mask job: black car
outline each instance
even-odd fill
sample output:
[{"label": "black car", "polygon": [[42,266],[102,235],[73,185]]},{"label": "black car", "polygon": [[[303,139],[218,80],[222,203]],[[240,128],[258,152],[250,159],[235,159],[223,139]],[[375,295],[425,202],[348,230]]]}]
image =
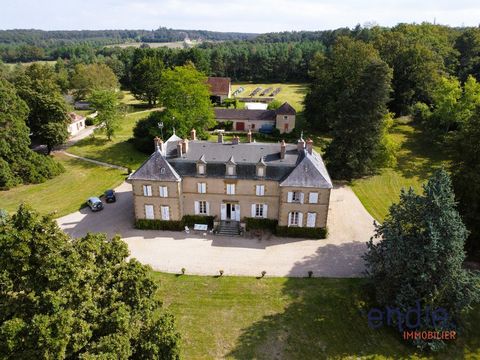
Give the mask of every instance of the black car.
[{"label": "black car", "polygon": [[103,204],[101,200],[97,197],[92,197],[88,199],[87,204],[93,212],[98,211],[99,211],[103,209]]},{"label": "black car", "polygon": [[105,191],[105,201],[108,203],[112,203],[116,201],[116,198],[115,191],[110,189],[110,190]]}]

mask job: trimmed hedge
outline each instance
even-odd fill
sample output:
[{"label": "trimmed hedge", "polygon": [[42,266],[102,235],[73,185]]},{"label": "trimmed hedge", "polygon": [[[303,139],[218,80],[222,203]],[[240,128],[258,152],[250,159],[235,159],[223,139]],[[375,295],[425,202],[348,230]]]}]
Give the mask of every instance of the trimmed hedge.
[{"label": "trimmed hedge", "polygon": [[245,218],[244,218],[246,226],[246,230],[248,231],[254,229],[268,229],[273,232],[275,232],[275,230],[278,224],[278,220],[274,219],[257,218],[247,217]]},{"label": "trimmed hedge", "polygon": [[324,239],[325,239],[327,235],[327,228],[319,228],[299,227],[277,226],[276,229],[276,235],[281,236],[299,238]]},{"label": "trimmed hedge", "polygon": [[180,231],[184,230],[183,221],[175,221],[171,220],[165,221],[166,220],[148,219],[137,219],[135,223],[135,228],[145,230],[161,230]]},{"label": "trimmed hedge", "polygon": [[167,220],[169,221],[154,219],[137,219],[135,223],[135,228],[139,229],[148,230],[160,230],[179,231],[183,231],[185,226],[193,227],[195,223],[196,224],[207,224],[209,228],[213,228],[214,216],[192,215],[184,215],[181,221]]},{"label": "trimmed hedge", "polygon": [[194,227],[194,224],[207,224],[209,228],[213,228],[214,219],[215,217],[214,216],[198,215],[184,215],[182,219],[184,226]]}]

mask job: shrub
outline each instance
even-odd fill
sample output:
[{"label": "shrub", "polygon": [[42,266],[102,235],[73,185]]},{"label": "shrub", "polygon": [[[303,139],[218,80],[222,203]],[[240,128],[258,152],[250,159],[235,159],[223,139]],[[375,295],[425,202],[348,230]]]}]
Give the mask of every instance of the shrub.
[{"label": "shrub", "polygon": [[266,272],[264,269],[261,273],[261,277],[263,278],[264,276],[265,278]]},{"label": "shrub", "polygon": [[213,223],[215,218],[214,216],[196,215],[184,215],[182,219],[184,226],[188,226],[191,227],[195,225],[193,224],[207,224],[209,228],[213,228]]},{"label": "shrub", "polygon": [[224,270],[219,270],[219,275],[222,276],[223,276],[224,272]]},{"label": "shrub", "polygon": [[277,226],[276,229],[276,235],[289,237],[300,238],[322,239],[326,238],[327,234],[327,228],[319,228],[299,227]]},{"label": "shrub", "polygon": [[311,271],[308,271],[308,277],[311,278],[313,277],[313,271],[309,270]]},{"label": "shrub", "polygon": [[183,267],[181,270],[182,275],[184,275],[186,271],[185,267],[184,269]]},{"label": "shrub", "polygon": [[160,230],[181,231],[184,229],[183,221],[166,220],[144,219],[137,219],[134,226],[138,229],[147,230]]},{"label": "shrub", "polygon": [[11,170],[9,165],[5,160],[1,159],[0,160],[0,190],[7,190],[19,184],[20,183],[20,179],[14,175],[14,174]]},{"label": "shrub", "polygon": [[278,220],[274,219],[255,218],[249,217],[244,218],[246,225],[246,230],[249,231],[253,229],[268,229],[273,232],[275,232],[276,227],[278,224]]}]

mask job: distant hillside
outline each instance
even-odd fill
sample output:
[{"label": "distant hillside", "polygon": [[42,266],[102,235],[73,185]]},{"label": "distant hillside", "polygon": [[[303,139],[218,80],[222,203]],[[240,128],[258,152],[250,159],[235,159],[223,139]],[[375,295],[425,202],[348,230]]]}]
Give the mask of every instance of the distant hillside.
[{"label": "distant hillside", "polygon": [[29,45],[42,47],[56,45],[65,45],[74,43],[85,42],[97,44],[112,44],[121,43],[129,41],[142,42],[167,42],[182,41],[186,38],[193,40],[213,40],[217,41],[236,40],[247,40],[255,38],[258,34],[227,32],[220,32],[201,30],[179,30],[162,27],[156,30],[62,30],[48,31],[32,29],[24,29],[0,30],[0,44],[7,45]]}]

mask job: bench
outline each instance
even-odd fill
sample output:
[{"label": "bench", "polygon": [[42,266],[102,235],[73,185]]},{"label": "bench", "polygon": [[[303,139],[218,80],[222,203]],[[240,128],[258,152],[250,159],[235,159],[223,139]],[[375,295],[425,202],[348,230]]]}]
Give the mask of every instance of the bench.
[{"label": "bench", "polygon": [[206,224],[194,224],[194,230],[199,231],[207,231],[208,227],[208,225]]}]

